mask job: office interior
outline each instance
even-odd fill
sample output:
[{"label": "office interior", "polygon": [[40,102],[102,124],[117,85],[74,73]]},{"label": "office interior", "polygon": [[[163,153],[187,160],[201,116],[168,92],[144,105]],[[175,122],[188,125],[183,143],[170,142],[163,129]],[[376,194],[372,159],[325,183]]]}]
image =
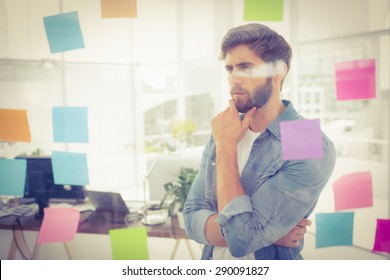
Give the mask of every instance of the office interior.
[{"label": "office interior", "polygon": [[[0,109],[27,109],[32,142],[0,143],[0,157],[11,158],[21,155],[50,155],[54,150],[83,153],[87,154],[89,179],[88,190],[119,192],[126,201],[158,201],[164,193],[163,184],[173,180],[181,166],[198,167],[203,147],[210,134],[210,119],[227,106],[229,95],[226,74],[222,62],[218,60],[220,40],[229,28],[251,22],[244,19],[244,0],[137,0],[137,18],[101,18],[100,0],[0,0]],[[279,21],[259,21],[275,30],[286,38],[293,50],[292,66],[283,86],[282,97],[291,100],[300,113],[308,119],[320,119],[321,127],[336,145],[337,159],[335,170],[323,192],[312,216],[313,225],[308,229],[302,254],[305,259],[342,259],[387,260],[390,255],[372,251],[375,238],[376,219],[390,219],[389,154],[390,39],[390,0],[283,0],[283,19]],[[372,176],[373,206],[354,209],[353,245],[316,248],[315,213],[335,213],[332,185],[341,177],[356,172],[370,172]],[[341,101],[336,99],[335,64],[339,62],[375,59],[376,98]],[[43,23],[43,17],[77,10],[85,48],[51,54]],[[88,143],[54,143],[51,115],[53,106],[80,106],[88,108]],[[75,259],[111,259],[109,235],[77,234],[72,242]],[[176,241],[168,238],[149,237],[148,242],[150,259],[169,259]],[[68,259],[62,244],[42,245],[39,259]],[[0,259],[6,259],[13,232],[8,230],[0,230]],[[179,245],[176,259],[192,259],[185,242]],[[33,248],[37,232],[25,232],[27,243]],[[200,245],[190,241],[195,257],[200,258],[201,250]]]}]

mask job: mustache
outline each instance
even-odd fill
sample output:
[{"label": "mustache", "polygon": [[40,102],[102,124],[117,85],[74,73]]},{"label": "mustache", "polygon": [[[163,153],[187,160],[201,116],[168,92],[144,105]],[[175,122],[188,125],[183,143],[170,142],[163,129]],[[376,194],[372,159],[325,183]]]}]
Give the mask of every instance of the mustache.
[{"label": "mustache", "polygon": [[230,94],[233,95],[233,94],[238,92],[239,93],[243,93],[248,94],[249,92],[245,89],[239,86],[235,86],[230,90]]}]

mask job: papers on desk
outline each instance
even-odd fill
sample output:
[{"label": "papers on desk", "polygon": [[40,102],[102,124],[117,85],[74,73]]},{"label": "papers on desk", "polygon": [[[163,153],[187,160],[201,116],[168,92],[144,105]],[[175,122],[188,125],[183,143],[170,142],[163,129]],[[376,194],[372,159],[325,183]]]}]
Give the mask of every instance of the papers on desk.
[{"label": "papers on desk", "polygon": [[52,203],[50,204],[50,208],[72,208],[77,210],[80,212],[94,211],[95,209],[92,205],[88,203],[76,204],[72,204],[64,202],[62,203]]}]

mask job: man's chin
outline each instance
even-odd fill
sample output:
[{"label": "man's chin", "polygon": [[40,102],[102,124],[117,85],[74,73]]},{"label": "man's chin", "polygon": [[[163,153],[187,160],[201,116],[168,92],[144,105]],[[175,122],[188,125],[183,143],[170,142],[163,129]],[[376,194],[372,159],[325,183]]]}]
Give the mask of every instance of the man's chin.
[{"label": "man's chin", "polygon": [[246,113],[254,107],[255,106],[244,106],[246,105],[242,106],[237,106],[237,103],[236,106],[239,113]]},{"label": "man's chin", "polygon": [[237,109],[239,113],[245,113],[249,111],[253,106],[254,108],[254,104],[250,102],[244,102],[244,101],[237,98],[233,98],[234,101]]}]

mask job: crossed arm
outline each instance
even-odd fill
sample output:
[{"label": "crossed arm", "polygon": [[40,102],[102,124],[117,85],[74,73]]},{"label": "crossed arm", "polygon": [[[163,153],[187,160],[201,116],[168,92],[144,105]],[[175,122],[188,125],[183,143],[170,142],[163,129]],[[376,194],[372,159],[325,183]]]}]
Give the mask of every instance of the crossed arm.
[{"label": "crossed arm", "polygon": [[[306,227],[311,225],[311,220],[303,218],[298,224],[285,235],[275,242],[273,243],[280,246],[294,248],[299,246],[299,242],[303,239],[305,234],[307,230]],[[223,247],[227,247],[226,242],[221,233],[219,224],[215,220],[218,214],[212,214],[207,221],[205,230],[206,234],[206,238],[207,238],[211,245],[216,246]]]}]

